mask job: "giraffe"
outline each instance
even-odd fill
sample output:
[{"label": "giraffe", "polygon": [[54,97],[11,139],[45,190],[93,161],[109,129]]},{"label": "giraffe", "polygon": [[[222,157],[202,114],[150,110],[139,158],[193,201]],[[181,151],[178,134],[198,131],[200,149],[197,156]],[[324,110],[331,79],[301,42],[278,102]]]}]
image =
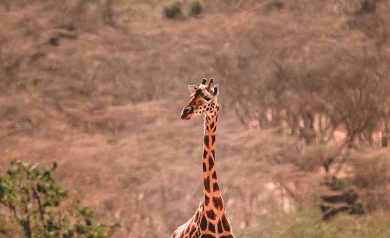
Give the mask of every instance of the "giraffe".
[{"label": "giraffe", "polygon": [[183,110],[181,114],[181,119],[186,120],[191,119],[193,115],[204,115],[204,126],[203,163],[204,197],[201,201],[193,217],[174,231],[172,238],[234,238],[233,232],[225,211],[225,206],[222,198],[221,191],[218,184],[215,163],[215,136],[218,116],[219,106],[217,102],[218,93],[218,84],[212,86],[213,78],[206,84],[206,79],[202,79],[200,86],[188,85],[191,95],[188,104]]}]

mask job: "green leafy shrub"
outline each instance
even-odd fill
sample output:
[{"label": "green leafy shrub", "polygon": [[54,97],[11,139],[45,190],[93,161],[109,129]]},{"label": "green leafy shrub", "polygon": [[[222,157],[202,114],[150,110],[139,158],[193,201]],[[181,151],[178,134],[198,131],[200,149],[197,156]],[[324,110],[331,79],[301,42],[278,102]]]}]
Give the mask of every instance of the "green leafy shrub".
[{"label": "green leafy shrub", "polygon": [[191,0],[190,5],[190,11],[191,15],[198,15],[202,13],[203,9],[203,2],[200,0]]},{"label": "green leafy shrub", "polygon": [[181,15],[182,11],[181,7],[181,3],[180,2],[176,0],[174,0],[167,2],[164,6],[164,13],[166,17],[172,19],[177,17]]},{"label": "green leafy shrub", "polygon": [[[49,168],[42,168],[37,165],[32,165],[18,161],[12,161],[9,168],[5,174],[0,174],[0,218],[1,227],[7,227],[4,229],[0,229],[0,238],[2,234],[12,234],[23,233],[25,238],[38,237],[58,237],[69,238],[73,237],[98,238],[110,237],[117,226],[116,224],[101,224],[95,222],[93,211],[86,207],[77,201],[73,201],[70,206],[66,206],[62,203],[68,194],[67,190],[62,186],[57,183],[53,176],[53,172],[58,168],[56,162]],[[16,225],[20,229],[15,229]]]}]

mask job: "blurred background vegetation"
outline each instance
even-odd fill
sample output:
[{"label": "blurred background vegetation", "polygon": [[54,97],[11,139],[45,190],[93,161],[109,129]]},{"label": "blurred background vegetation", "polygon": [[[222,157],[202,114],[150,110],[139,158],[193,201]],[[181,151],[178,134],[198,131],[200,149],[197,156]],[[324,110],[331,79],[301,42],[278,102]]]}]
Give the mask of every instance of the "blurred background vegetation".
[{"label": "blurred background vegetation", "polygon": [[[56,161],[60,165],[54,177],[68,189],[65,205],[79,199],[94,211],[94,216],[105,225],[117,220],[120,224],[112,237],[168,237],[174,229],[193,214],[202,194],[200,157],[202,124],[200,120],[185,122],[179,120],[180,111],[188,96],[186,84],[197,84],[202,77],[215,78],[221,86],[220,101],[222,108],[218,136],[217,158],[222,190],[233,227],[239,237],[389,237],[390,187],[390,93],[389,66],[390,60],[390,2],[385,0],[308,1],[304,0],[184,0],[180,1],[98,0],[29,0],[2,0],[0,6],[0,171],[6,175],[11,160],[15,158],[47,168]],[[18,227],[18,220],[9,220],[2,207],[0,213],[0,233],[20,237],[21,229],[10,233],[11,227]]]}]

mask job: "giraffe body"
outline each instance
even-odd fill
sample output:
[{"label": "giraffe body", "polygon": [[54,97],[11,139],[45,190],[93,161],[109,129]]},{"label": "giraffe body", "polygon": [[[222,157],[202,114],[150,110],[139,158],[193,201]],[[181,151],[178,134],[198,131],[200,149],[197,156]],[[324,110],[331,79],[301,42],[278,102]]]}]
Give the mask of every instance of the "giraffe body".
[{"label": "giraffe body", "polygon": [[188,121],[194,114],[199,114],[204,115],[204,132],[203,137],[204,141],[203,148],[203,164],[204,197],[200,203],[193,217],[184,224],[176,229],[171,238],[234,238],[232,230],[225,211],[225,208],[220,189],[218,184],[215,166],[215,145],[216,135],[215,137],[219,107],[217,102],[218,90],[218,84],[211,88],[212,78],[206,86],[206,79],[203,79],[200,87],[190,85],[191,98],[188,104],[183,110],[181,118]]}]

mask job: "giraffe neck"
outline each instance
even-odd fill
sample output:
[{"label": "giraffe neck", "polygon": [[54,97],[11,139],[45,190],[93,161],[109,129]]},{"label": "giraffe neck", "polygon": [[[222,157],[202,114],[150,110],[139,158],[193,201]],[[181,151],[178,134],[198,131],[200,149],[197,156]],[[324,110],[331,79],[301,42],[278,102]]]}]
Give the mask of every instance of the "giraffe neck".
[{"label": "giraffe neck", "polygon": [[203,170],[204,188],[205,202],[205,206],[210,208],[216,213],[224,210],[224,206],[217,178],[215,163],[215,142],[216,138],[215,135],[217,123],[218,115],[218,111],[219,107],[217,105],[214,111],[206,115],[204,121],[204,134],[203,157]]}]

